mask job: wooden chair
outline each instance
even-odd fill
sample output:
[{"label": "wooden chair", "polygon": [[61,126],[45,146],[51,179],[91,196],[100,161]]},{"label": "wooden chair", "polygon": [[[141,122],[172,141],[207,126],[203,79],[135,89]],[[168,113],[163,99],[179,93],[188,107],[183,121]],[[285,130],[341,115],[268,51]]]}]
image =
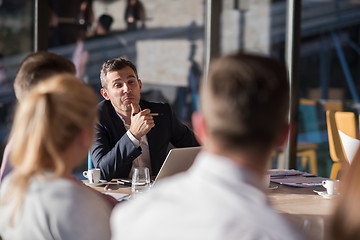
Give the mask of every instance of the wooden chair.
[{"label": "wooden chair", "polygon": [[355,114],[351,112],[331,111],[327,111],[326,114],[327,126],[329,142],[329,146],[330,156],[333,162],[330,177],[332,179],[338,179],[338,174],[342,167],[344,163],[348,162],[344,152],[338,130],[340,130],[346,134],[351,137],[356,138],[357,134],[356,133],[356,125]]},{"label": "wooden chair", "polygon": [[355,113],[351,112],[347,112],[337,111],[335,113],[335,117],[337,128],[347,135],[353,138],[357,138],[356,122],[356,118]]},{"label": "wooden chair", "polygon": [[328,111],[343,111],[343,103],[341,102],[336,101],[332,101],[328,100],[329,101],[324,101],[324,105],[323,105],[325,112]]}]

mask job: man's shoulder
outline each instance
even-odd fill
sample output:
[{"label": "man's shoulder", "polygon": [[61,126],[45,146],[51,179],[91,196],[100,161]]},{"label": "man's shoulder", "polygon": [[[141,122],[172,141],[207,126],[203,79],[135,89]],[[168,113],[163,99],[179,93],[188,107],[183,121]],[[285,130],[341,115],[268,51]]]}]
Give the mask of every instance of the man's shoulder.
[{"label": "man's shoulder", "polygon": [[100,120],[103,121],[105,119],[112,119],[116,114],[115,110],[113,106],[109,100],[102,100],[98,105],[98,109],[100,116]]},{"label": "man's shoulder", "polygon": [[144,100],[141,100],[140,103],[141,108],[144,109],[148,108],[152,110],[152,112],[164,112],[171,111],[171,108],[169,104],[168,103],[160,102],[152,102]]},{"label": "man's shoulder", "polygon": [[101,110],[110,109],[108,108],[112,107],[112,105],[110,101],[108,100],[103,100],[99,102],[98,107],[101,112]]},{"label": "man's shoulder", "polygon": [[154,106],[159,107],[169,107],[169,104],[164,102],[153,102],[141,99],[140,102],[140,104],[141,106],[150,107]]}]

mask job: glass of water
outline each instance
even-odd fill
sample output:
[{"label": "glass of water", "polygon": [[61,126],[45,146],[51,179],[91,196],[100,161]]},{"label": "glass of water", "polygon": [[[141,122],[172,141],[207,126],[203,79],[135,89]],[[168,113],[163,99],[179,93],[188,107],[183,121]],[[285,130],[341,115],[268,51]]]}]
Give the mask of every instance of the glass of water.
[{"label": "glass of water", "polygon": [[134,168],[132,176],[132,193],[141,193],[146,191],[149,190],[150,186],[150,177],[149,168],[145,167],[137,167],[139,168]]}]

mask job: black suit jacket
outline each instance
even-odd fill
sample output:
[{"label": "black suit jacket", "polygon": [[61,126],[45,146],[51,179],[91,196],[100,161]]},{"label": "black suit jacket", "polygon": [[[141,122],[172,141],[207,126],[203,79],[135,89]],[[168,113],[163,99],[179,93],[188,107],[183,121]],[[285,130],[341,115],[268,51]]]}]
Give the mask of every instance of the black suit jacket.
[{"label": "black suit jacket", "polygon": [[[108,181],[114,178],[127,178],[131,170],[133,160],[137,158],[141,153],[141,148],[136,148],[127,135],[123,122],[117,114],[110,101],[104,99],[99,105],[99,120],[96,127],[96,136],[95,141],[91,149],[91,155],[94,166],[101,169],[102,178]],[[154,116],[155,126],[148,132],[147,136],[149,147],[151,163],[152,175],[157,175],[166,157],[169,144],[170,143],[176,147],[190,147],[199,145],[192,131],[178,120],[174,113],[171,109],[169,104],[159,103],[152,103],[141,100],[140,103],[141,109],[149,108],[151,112],[160,113],[160,116]]]}]

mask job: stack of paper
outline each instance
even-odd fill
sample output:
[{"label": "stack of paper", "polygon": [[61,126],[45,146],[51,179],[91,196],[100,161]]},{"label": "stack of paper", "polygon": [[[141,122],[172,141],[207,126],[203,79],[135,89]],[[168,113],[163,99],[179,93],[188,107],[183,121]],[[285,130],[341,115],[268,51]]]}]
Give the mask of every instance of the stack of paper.
[{"label": "stack of paper", "polygon": [[322,186],[322,181],[326,179],[327,178],[318,177],[317,175],[299,171],[295,170],[280,170],[278,171],[270,171],[270,181],[276,183],[288,186],[294,187],[298,187],[302,188],[311,187]]}]

